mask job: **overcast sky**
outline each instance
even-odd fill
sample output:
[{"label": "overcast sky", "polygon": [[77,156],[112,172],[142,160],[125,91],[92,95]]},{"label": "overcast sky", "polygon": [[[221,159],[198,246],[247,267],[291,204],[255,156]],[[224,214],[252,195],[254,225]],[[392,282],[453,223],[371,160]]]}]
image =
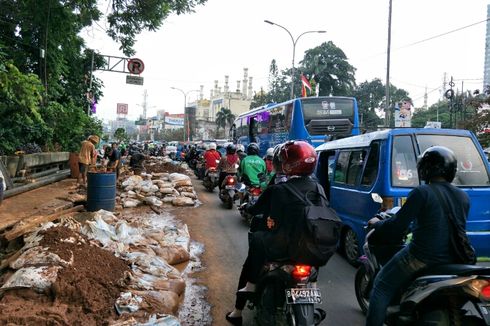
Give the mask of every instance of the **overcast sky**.
[{"label": "overcast sky", "polygon": [[[219,80],[219,86],[223,87],[225,74],[230,76],[230,89],[236,89],[236,80],[243,80],[243,67],[249,68],[249,76],[253,77],[254,89],[266,88],[269,64],[275,58],[280,69],[291,68],[292,42],[288,34],[278,27],[263,23],[266,19],[282,25],[290,30],[294,37],[307,30],[327,30],[326,34],[308,34],[301,37],[296,47],[296,67],[302,59],[305,50],[315,47],[326,41],[332,41],[345,52],[349,61],[356,69],[356,83],[377,78],[385,80],[388,13],[388,0],[310,0],[301,2],[292,0],[208,0],[204,5],[196,8],[195,13],[168,17],[158,32],[145,32],[138,37],[135,56],[145,62],[144,86],[126,85],[124,75],[119,73],[96,71],[95,75],[105,81],[104,96],[98,103],[97,116],[106,120],[116,118],[116,103],[129,103],[129,119],[137,118],[142,112],[143,91],[148,90],[148,117],[161,109],[174,113],[183,112],[185,96],[169,87],[176,87],[188,91],[204,86],[204,94],[208,99],[215,80]],[[462,27],[485,20],[489,0],[413,0],[407,1],[393,0],[392,32],[391,79],[393,85],[408,90],[417,107],[422,106],[425,86],[429,93],[429,105],[439,98],[444,72],[456,79],[456,87],[461,88],[461,80],[465,78],[464,89],[482,89],[486,24],[482,23],[462,30],[415,45],[410,44]],[[89,47],[95,48],[101,54],[123,56],[118,45],[107,37],[103,31],[104,21],[82,33]],[[188,102],[195,100],[199,93],[195,92],[188,95]]]}]

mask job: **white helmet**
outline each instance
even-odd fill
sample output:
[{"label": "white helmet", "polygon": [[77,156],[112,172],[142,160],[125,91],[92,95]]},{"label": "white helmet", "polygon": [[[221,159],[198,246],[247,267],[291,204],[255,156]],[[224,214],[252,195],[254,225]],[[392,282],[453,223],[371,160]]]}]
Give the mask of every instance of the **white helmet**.
[{"label": "white helmet", "polygon": [[274,148],[268,148],[266,152],[266,157],[271,157],[271,159],[274,155]]},{"label": "white helmet", "polygon": [[245,150],[245,149],[244,145],[240,144],[238,144],[237,147],[237,152],[240,151],[244,152]]},{"label": "white helmet", "polygon": [[208,149],[212,150],[210,149],[212,149],[216,150],[217,146],[216,143],[212,142],[214,143],[210,143]]}]

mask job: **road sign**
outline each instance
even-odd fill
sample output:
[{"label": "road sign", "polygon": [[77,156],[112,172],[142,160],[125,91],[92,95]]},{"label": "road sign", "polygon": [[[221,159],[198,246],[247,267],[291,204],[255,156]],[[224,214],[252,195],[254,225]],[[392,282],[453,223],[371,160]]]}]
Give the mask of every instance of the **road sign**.
[{"label": "road sign", "polygon": [[130,73],[139,75],[140,74],[144,71],[144,66],[145,68],[143,61],[137,58],[132,58],[128,60],[127,67]]},{"label": "road sign", "polygon": [[126,115],[128,114],[128,104],[122,103],[117,103],[117,114],[121,114]]},{"label": "road sign", "polygon": [[142,77],[130,75],[127,75],[126,78],[126,83],[128,84],[139,85],[143,85],[144,78]]},{"label": "road sign", "polygon": [[135,125],[146,125],[147,121],[143,119],[139,118],[141,119],[135,121]]}]

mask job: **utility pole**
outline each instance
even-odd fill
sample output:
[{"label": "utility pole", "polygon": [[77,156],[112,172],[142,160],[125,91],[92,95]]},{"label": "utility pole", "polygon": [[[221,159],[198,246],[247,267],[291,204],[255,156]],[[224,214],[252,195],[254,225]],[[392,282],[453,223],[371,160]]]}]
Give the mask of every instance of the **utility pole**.
[{"label": "utility pole", "polygon": [[386,81],[385,98],[386,96],[385,113],[385,124],[388,128],[391,124],[391,120],[390,89],[390,62],[391,40],[391,30],[392,8],[392,0],[389,0],[389,4],[388,27],[388,32],[387,55],[387,62]]},{"label": "utility pole", "polygon": [[425,87],[424,100],[424,110],[428,110],[428,99],[427,86]]}]

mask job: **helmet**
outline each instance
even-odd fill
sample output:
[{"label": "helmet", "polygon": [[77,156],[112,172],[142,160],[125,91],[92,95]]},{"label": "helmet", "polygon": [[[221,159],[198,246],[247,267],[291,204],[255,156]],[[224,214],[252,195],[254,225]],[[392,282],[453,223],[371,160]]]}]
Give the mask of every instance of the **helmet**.
[{"label": "helmet", "polygon": [[272,159],[272,158],[274,154],[274,148],[268,148],[266,152],[266,157],[270,159]]},{"label": "helmet", "polygon": [[417,169],[420,179],[427,182],[436,177],[442,177],[448,182],[452,182],[455,176],[457,169],[457,159],[453,151],[443,146],[434,146],[425,150],[419,158],[417,165]]},{"label": "helmet", "polygon": [[229,154],[235,154],[237,150],[236,146],[233,144],[229,144],[226,148],[226,153]]},{"label": "helmet", "polygon": [[217,147],[216,143],[211,143],[208,145],[208,149],[210,150],[214,149],[215,151]]},{"label": "helmet", "polygon": [[240,144],[238,144],[237,147],[237,152],[239,151],[244,152],[245,150],[244,145]]},{"label": "helmet", "polygon": [[310,175],[314,171],[316,164],[317,159],[317,155],[313,147],[308,143],[304,141],[289,141],[284,144],[280,150],[280,159],[282,162],[282,169],[286,175]]},{"label": "helmet", "polygon": [[259,153],[259,148],[257,144],[255,143],[250,143],[247,148],[247,155],[258,155]]},{"label": "helmet", "polygon": [[273,149],[273,157],[272,161],[273,167],[276,173],[283,173],[282,166],[282,162],[280,157],[280,153],[282,148],[284,144],[277,144]]}]

